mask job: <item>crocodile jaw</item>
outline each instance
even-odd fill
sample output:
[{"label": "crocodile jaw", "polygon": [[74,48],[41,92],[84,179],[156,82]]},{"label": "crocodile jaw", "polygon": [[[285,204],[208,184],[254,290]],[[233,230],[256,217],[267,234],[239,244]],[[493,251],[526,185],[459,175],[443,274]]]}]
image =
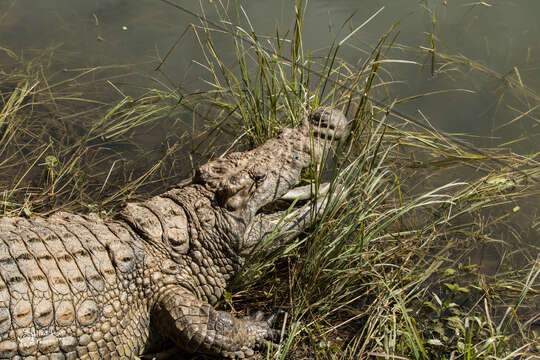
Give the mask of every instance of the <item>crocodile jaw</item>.
[{"label": "crocodile jaw", "polygon": [[[292,189],[298,181],[302,170],[321,159],[324,151],[329,149],[331,141],[340,139],[345,132],[347,125],[347,119],[341,111],[333,109],[322,108],[315,111],[296,128],[287,128],[277,137],[269,140],[261,146],[251,151],[240,153],[232,153],[201,166],[198,170],[193,182],[202,185],[214,195],[212,201],[215,210],[228,219],[227,223],[240,222],[243,229],[247,229],[257,213],[262,207],[280,198]],[[236,248],[240,252],[246,245],[243,240],[242,234],[238,234]]]}]

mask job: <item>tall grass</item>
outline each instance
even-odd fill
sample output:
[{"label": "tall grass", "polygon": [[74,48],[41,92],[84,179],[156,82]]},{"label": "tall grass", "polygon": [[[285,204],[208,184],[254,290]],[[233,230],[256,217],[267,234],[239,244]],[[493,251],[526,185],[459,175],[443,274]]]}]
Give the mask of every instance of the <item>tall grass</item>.
[{"label": "tall grass", "polygon": [[0,182],[0,213],[7,215],[29,215],[35,212],[46,214],[64,207],[75,210],[109,211],[140,193],[143,188],[146,193],[161,191],[164,185],[170,186],[192,173],[191,166],[185,167],[185,156],[181,153],[189,139],[192,123],[177,120],[181,114],[193,111],[186,100],[180,104],[178,93],[164,86],[143,91],[132,97],[126,95],[113,83],[134,77],[129,66],[106,66],[65,71],[47,77],[50,64],[41,62],[43,58],[55,57],[53,48],[24,58],[6,49],[2,58],[2,77],[0,99],[0,171],[2,175]]},{"label": "tall grass", "polygon": [[[293,125],[320,105],[343,108],[354,122],[348,144],[339,144],[327,174],[313,170],[306,173],[306,180],[320,182],[322,177],[331,180],[328,203],[321,220],[302,236],[258,257],[237,278],[226,301],[231,309],[267,306],[268,310],[280,307],[287,310],[287,336],[278,347],[268,350],[267,358],[318,358],[325,359],[356,358],[473,359],[531,357],[538,352],[538,339],[532,321],[525,320],[538,311],[538,243],[522,237],[537,235],[538,225],[534,219],[526,231],[507,231],[514,226],[511,216],[521,211],[516,204],[523,198],[537,196],[538,164],[534,156],[521,156],[492,149],[474,152],[437,131],[420,131],[392,115],[393,104],[383,107],[369,100],[387,90],[380,69],[393,61],[384,57],[393,43],[393,29],[370,51],[359,67],[349,65],[339,58],[340,49],[350,36],[344,35],[345,42],[334,41],[325,57],[313,58],[305,51],[302,41],[302,28],[306,5],[301,0],[295,7],[296,17],[287,39],[278,32],[270,39],[257,35],[247,14],[239,6],[233,19],[218,5],[224,24],[237,24],[227,29],[237,55],[237,63],[227,64],[214,47],[215,27],[207,23],[195,30],[207,63],[201,65],[209,70],[216,100],[210,104],[234,111],[228,126],[237,126],[241,133],[239,141],[255,147],[284,126]],[[450,179],[450,173],[473,174],[467,182]],[[534,207],[534,202],[522,206]]]}]

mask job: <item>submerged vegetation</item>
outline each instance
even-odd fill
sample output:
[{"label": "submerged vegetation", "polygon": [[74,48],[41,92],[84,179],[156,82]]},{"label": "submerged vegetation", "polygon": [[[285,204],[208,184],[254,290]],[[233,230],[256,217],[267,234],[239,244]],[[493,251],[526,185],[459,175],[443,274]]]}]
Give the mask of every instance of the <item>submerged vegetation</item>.
[{"label": "submerged vegetation", "polygon": [[[0,57],[0,215],[5,216],[46,215],[58,210],[91,211],[110,217],[123,203],[155,194],[191,175],[196,166],[227,151],[250,148],[277,134],[282,127],[296,124],[313,109],[322,106],[341,107],[352,121],[351,135],[326,160],[330,171],[322,172],[315,166],[303,176],[317,186],[329,180],[328,204],[321,222],[301,237],[282,242],[283,234],[275,234],[264,257],[255,254],[223,299],[221,306],[240,316],[253,309],[285,310],[283,340],[264,354],[268,359],[515,359],[530,359],[540,356],[540,274],[538,206],[540,169],[537,153],[517,154],[503,147],[476,149],[465,136],[447,136],[429,125],[428,119],[416,120],[399,111],[399,104],[413,99],[392,98],[390,66],[405,60],[393,60],[389,55],[398,44],[394,27],[369,49],[359,50],[361,61],[353,65],[340,58],[340,51],[365,23],[351,29],[330,45],[325,56],[312,56],[304,47],[302,30],[306,4],[298,1],[292,31],[260,38],[241,7],[226,10],[218,0],[215,8],[222,21],[218,24],[201,17],[190,30],[200,45],[207,73],[204,90],[189,93],[166,80],[157,81],[154,89],[131,88],[131,97],[115,85],[115,79],[127,82],[135,75],[128,66],[99,67],[49,73],[56,48],[23,57],[4,48]],[[504,78],[506,86],[523,90],[499,98],[519,113],[501,127],[518,124],[538,107],[538,96],[523,84],[517,69]],[[427,51],[433,74],[479,71],[489,75],[495,72],[461,55],[440,54],[432,33]],[[236,54],[234,63],[226,62],[215,46],[216,41],[230,41]],[[517,104],[527,104],[527,109],[518,110]]]}]

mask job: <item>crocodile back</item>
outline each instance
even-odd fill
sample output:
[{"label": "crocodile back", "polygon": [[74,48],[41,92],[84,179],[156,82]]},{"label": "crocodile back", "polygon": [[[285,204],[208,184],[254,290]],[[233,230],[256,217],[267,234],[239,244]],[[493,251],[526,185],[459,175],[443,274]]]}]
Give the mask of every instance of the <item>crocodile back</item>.
[{"label": "crocodile back", "polygon": [[120,223],[102,221],[98,217],[83,216],[66,213],[58,213],[48,218],[0,218],[0,358],[39,357],[55,359],[72,358],[129,358],[143,347],[148,334],[148,304],[144,292],[143,279],[147,272],[144,267],[148,250],[134,240],[134,236],[126,226]]}]

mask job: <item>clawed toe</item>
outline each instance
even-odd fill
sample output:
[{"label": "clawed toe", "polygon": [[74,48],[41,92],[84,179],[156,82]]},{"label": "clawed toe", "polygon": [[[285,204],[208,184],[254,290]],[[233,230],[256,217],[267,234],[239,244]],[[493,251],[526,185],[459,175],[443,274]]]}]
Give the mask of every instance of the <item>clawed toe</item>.
[{"label": "clawed toe", "polygon": [[266,317],[265,322],[269,324],[268,325],[272,327],[275,323],[278,317],[286,313],[284,310],[280,309],[271,314]]}]

